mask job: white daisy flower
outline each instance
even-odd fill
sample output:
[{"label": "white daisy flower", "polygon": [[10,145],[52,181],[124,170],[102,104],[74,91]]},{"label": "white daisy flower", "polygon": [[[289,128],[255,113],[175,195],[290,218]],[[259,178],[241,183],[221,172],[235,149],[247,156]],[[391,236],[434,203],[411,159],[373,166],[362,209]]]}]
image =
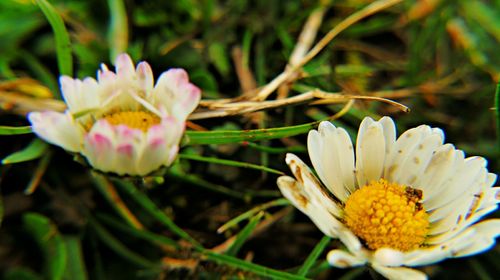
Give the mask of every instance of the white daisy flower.
[{"label": "white daisy flower", "polygon": [[312,220],[324,234],[341,240],[347,250],[336,249],[329,252],[327,258],[332,266],[343,268],[368,264],[388,279],[427,279],[423,272],[408,267],[428,265],[448,258],[464,257],[482,252],[491,248],[500,232],[500,218],[478,222],[482,217],[496,209],[500,199],[499,187],[493,187],[497,175],[488,172],[485,159],[481,157],[465,157],[463,152],[450,144],[443,144],[444,136],[442,130],[423,125],[407,130],[396,140],[395,124],[390,117],[383,117],[378,122],[366,117],[361,123],[357,137],[355,154],[350,137],[343,128],[337,128],[329,122],[322,122],[317,130],[310,131],[308,137],[308,152],[320,181],[298,157],[287,153],[286,161],[295,177],[281,176],[277,182],[282,194]]},{"label": "white daisy flower", "polygon": [[186,71],[182,69],[171,69],[161,74],[155,86],[151,66],[146,62],[140,62],[134,70],[133,60],[126,54],[120,54],[116,60],[116,73],[111,71],[103,63],[97,75],[97,81],[89,77],[81,80],[63,76],[60,79],[62,94],[68,107],[65,113],[49,111],[43,112],[33,112],[28,115],[33,131],[41,138],[68,151],[81,154],[95,169],[105,172],[111,172],[121,175],[133,175],[144,176],[163,166],[169,166],[177,155],[180,140],[183,134],[187,117],[198,105],[201,94],[200,89],[190,83]]}]

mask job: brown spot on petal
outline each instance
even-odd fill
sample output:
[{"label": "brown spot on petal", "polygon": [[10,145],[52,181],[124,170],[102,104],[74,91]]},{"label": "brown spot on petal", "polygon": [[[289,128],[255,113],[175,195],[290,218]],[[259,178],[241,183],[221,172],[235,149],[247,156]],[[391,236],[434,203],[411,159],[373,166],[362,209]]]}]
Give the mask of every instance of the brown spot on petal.
[{"label": "brown spot on petal", "polygon": [[414,157],[413,160],[413,161],[415,164],[419,164],[420,163],[420,159],[418,157]]},{"label": "brown spot on petal", "polygon": [[412,133],[406,133],[406,137],[409,138],[413,136]]},{"label": "brown spot on petal", "polygon": [[419,144],[418,146],[418,150],[422,150],[424,147],[424,145],[423,144]]},{"label": "brown spot on petal", "polygon": [[394,173],[397,169],[398,166],[395,164],[393,165],[392,165],[388,168],[388,172],[387,173],[388,177],[392,177]]},{"label": "brown spot on petal", "polygon": [[290,192],[293,196],[295,200],[302,208],[306,208],[308,204],[308,200],[302,193],[299,186],[297,181],[294,181],[292,185],[291,183],[289,186],[290,188]]}]

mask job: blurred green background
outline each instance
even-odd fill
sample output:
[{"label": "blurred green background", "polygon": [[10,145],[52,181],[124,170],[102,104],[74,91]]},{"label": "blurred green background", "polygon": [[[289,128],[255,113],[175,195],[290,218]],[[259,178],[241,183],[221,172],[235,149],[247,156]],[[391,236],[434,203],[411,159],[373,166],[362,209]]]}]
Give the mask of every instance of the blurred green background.
[{"label": "blurred green background", "polygon": [[[274,269],[296,274],[322,235],[307,218],[278,201],[262,215],[252,212],[248,224],[245,220],[219,235],[216,228],[252,208],[280,198],[275,182],[277,175],[261,171],[182,159],[161,179],[126,181],[95,176],[61,149],[51,147],[37,160],[1,166],[0,183],[1,191],[0,270],[4,279],[192,279],[278,277]],[[150,63],[156,76],[172,66],[188,70],[191,81],[202,89],[204,99],[232,98],[241,95],[245,87],[236,70],[246,69],[257,87],[265,85],[284,70],[306,20],[314,11],[323,10],[324,16],[317,35],[318,40],[337,24],[372,1],[228,0],[133,1],[129,0],[49,1],[68,29],[70,45],[54,41],[54,30],[38,5],[47,1],[2,0],[0,4],[0,65],[1,125],[28,126],[19,104],[6,103],[5,96],[14,94],[39,98],[60,97],[58,78],[62,71],[75,77],[95,76],[101,62],[111,66],[115,55],[126,50],[135,61],[145,60]],[[495,89],[500,77],[500,1],[423,0],[403,2],[355,24],[340,35],[304,67],[303,78],[290,84],[289,97],[316,88],[329,92],[386,97],[407,105],[411,110],[408,114],[386,103],[358,101],[335,123],[355,133],[362,117],[390,115],[397,121],[399,132],[422,123],[445,129],[447,141],[470,154],[488,158],[490,172],[498,173],[500,167]],[[289,138],[260,141],[255,143],[194,146],[185,147],[182,153],[253,163],[288,172],[284,162],[284,152],[294,151],[306,159],[305,134]],[[279,127],[308,123],[338,113],[343,104],[314,106],[298,105],[241,116],[194,121],[196,125],[211,130],[234,130]],[[424,269],[433,279],[495,279],[500,272],[500,252],[497,248],[485,254],[468,259],[450,260]],[[230,258],[207,256],[205,251],[171,241],[177,236],[144,206],[149,202],[207,248],[212,248],[239,234],[242,243],[229,251]],[[329,269],[324,260],[325,251],[313,262],[308,277],[325,279],[329,278],[360,279],[370,275],[364,268],[349,270]],[[1,158],[27,147],[34,135],[2,136]],[[145,228],[137,229],[116,206],[114,190]],[[71,52],[72,63],[61,66],[59,45]],[[39,188],[31,195],[24,194],[25,188],[35,185]],[[243,258],[261,266],[247,268]],[[132,189],[146,196],[137,196]]]}]

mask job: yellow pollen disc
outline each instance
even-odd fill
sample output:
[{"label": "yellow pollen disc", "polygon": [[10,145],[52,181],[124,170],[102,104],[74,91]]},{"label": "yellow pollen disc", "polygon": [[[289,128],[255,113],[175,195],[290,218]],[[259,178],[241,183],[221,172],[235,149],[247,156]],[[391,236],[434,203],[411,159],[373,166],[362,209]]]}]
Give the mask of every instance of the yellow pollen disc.
[{"label": "yellow pollen disc", "polygon": [[363,240],[370,249],[375,250],[384,247],[395,249],[402,251],[407,251],[418,248],[424,242],[429,226],[428,215],[420,202],[422,198],[422,192],[413,188],[389,182],[381,178],[379,181],[373,181],[352,193],[346,202],[344,211],[345,215],[344,220],[348,227],[359,237]]},{"label": "yellow pollen disc", "polygon": [[146,131],[152,126],[160,123],[160,118],[153,114],[147,112],[139,111],[124,111],[110,114],[103,117],[112,125],[125,125],[131,128],[138,129],[142,129],[140,130]]}]

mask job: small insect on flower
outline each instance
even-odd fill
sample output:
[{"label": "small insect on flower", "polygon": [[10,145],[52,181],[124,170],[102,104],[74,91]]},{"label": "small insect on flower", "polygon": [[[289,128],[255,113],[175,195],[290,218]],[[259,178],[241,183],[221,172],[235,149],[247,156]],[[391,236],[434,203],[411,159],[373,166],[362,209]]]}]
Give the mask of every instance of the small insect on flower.
[{"label": "small insect on flower", "polygon": [[311,161],[321,181],[316,178],[308,167],[295,155],[287,154],[286,161],[295,177],[283,176],[278,179],[277,183],[283,195],[311,219],[324,234],[339,239],[345,245],[346,250],[336,249],[329,252],[327,258],[332,266],[342,268],[369,264],[372,268],[389,279],[427,279],[425,273],[408,267],[432,264],[447,258],[464,257],[480,253],[489,249],[495,244],[495,239],[500,233],[500,219],[479,220],[496,209],[500,199],[500,187],[493,187],[497,176],[487,171],[485,158],[479,157],[465,157],[463,152],[450,144],[445,144],[442,130],[423,125],[407,130],[397,140],[395,125],[391,118],[383,117],[378,122],[368,117],[361,122],[356,142],[355,154],[350,137],[343,128],[337,128],[329,122],[322,122],[317,130],[310,131],[308,135],[308,150]]},{"label": "small insect on flower", "polygon": [[105,172],[111,172],[121,175],[144,176],[163,166],[169,166],[176,157],[179,147],[179,143],[184,131],[186,118],[198,105],[201,95],[200,89],[189,82],[187,72],[182,69],[171,69],[162,73],[155,86],[151,66],[146,62],[140,62],[134,70],[133,60],[126,54],[120,54],[116,59],[116,73],[111,71],[103,64],[98,72],[97,81],[90,77],[81,80],[63,76],[60,79],[62,94],[68,107],[65,113],[51,111],[39,112],[31,112],[28,116],[34,132],[41,138],[68,151],[81,154],[93,168]]}]

